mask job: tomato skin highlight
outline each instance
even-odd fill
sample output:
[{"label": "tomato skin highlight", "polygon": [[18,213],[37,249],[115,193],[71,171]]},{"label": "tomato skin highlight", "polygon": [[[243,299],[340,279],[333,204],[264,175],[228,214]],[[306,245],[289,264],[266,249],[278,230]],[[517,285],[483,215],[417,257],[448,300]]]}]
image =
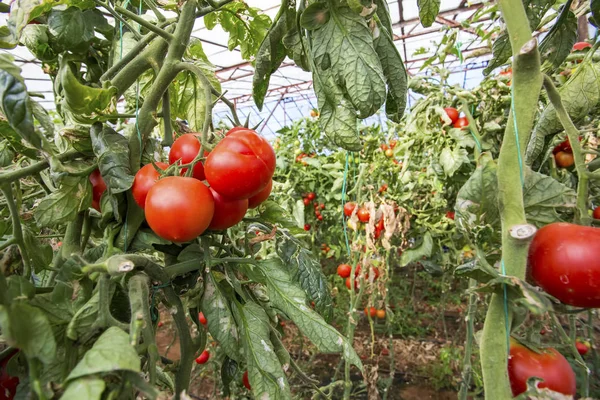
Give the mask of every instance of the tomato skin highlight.
[{"label": "tomato skin highlight", "polygon": [[106,190],[107,186],[101,174],[99,169],[96,169],[90,174],[89,179],[92,184],[92,207],[101,213],[100,205],[100,201],[103,194]]},{"label": "tomato skin highlight", "polygon": [[[199,140],[200,134],[194,133],[188,133],[180,136],[173,144],[169,153],[169,164],[177,163],[181,165],[191,163],[196,158],[200,151],[201,145]],[[204,166],[201,162],[197,162],[194,167],[192,177],[199,180],[205,180],[205,175]],[[184,175],[188,168],[181,168],[181,174]],[[205,157],[208,153],[204,152]]]},{"label": "tomato skin highlight", "polygon": [[576,377],[568,361],[556,349],[552,348],[544,349],[541,355],[514,341],[511,341],[510,350],[510,354],[508,362],[508,372],[513,396],[516,396],[527,391],[527,380],[531,377],[537,377],[545,380],[539,384],[539,388],[547,388],[566,395],[576,395]]},{"label": "tomato skin highlight", "polygon": [[271,193],[272,189],[273,182],[274,181],[270,180],[266,187],[258,193],[250,198],[248,200],[248,208],[254,209],[255,208],[268,199]]},{"label": "tomato skin highlight", "polygon": [[351,275],[351,271],[352,267],[350,265],[346,264],[340,264],[337,268],[337,274],[342,278],[347,278]]},{"label": "tomato skin highlight", "polygon": [[574,165],[574,155],[565,151],[560,151],[554,155],[555,159],[555,160],[558,167],[563,168],[568,168]]},{"label": "tomato skin highlight", "polygon": [[460,117],[453,123],[453,127],[461,129],[465,127],[468,127],[469,123],[467,118],[465,117]]},{"label": "tomato skin highlight", "polygon": [[200,323],[205,326],[207,325],[207,321],[203,313],[204,312],[199,312],[198,316],[199,320]]},{"label": "tomato skin highlight", "polygon": [[212,230],[225,230],[239,223],[244,217],[248,208],[248,199],[238,200],[231,200],[224,197],[211,188],[210,188],[214,201],[214,211],[212,219],[208,228]]},{"label": "tomato skin highlight", "polygon": [[239,130],[228,135],[220,141],[206,159],[205,168],[206,178],[212,188],[225,197],[238,200],[247,199],[256,195],[264,189],[270,182],[274,173],[276,156],[273,149],[267,140],[251,130]]},{"label": "tomato skin highlight", "polygon": [[553,223],[543,227],[537,231],[529,247],[528,260],[528,278],[543,289],[549,294],[566,304],[578,307],[593,308],[600,307],[600,293],[598,287],[600,280],[600,228],[588,227],[567,223]]},{"label": "tomato skin highlight", "polygon": [[243,380],[242,378],[243,384],[248,390],[251,390],[251,387],[248,376],[248,371],[246,370],[243,375]]},{"label": "tomato skin highlight", "polygon": [[596,207],[593,212],[593,218],[596,219],[600,219],[600,207]]},{"label": "tomato skin highlight", "polygon": [[215,202],[209,188],[200,181],[192,177],[165,177],[154,184],[148,193],[145,204],[146,220],[153,231],[161,238],[175,242],[184,242],[194,239],[205,231],[211,222],[215,208]]},{"label": "tomato skin highlight", "polygon": [[19,383],[19,378],[10,376],[6,371],[7,365],[11,358],[15,356],[18,352],[18,350],[14,350],[14,351],[8,354],[0,363],[0,400],[10,400],[14,399]]},{"label": "tomato skin highlight", "polygon": [[204,364],[209,360],[210,356],[210,354],[208,350],[204,350],[195,360],[196,363],[199,364]]},{"label": "tomato skin highlight", "polygon": [[[144,166],[136,173],[132,188],[132,195],[137,204],[143,209],[145,208],[145,202],[148,192],[160,176],[159,172],[154,167],[151,163]],[[167,168],[168,164],[161,162],[157,162],[156,166],[163,170]]]},{"label": "tomato skin highlight", "polygon": [[359,221],[364,223],[368,222],[370,218],[370,214],[368,210],[365,208],[360,208],[357,213],[357,214]]},{"label": "tomato skin highlight", "polygon": [[449,108],[444,108],[444,110],[446,114],[451,121],[452,125],[453,124],[459,119],[459,113],[457,109],[452,107],[447,107]]},{"label": "tomato skin highlight", "polygon": [[355,202],[349,202],[345,203],[343,211],[345,216],[348,217],[350,217],[354,211],[356,207],[357,206]]}]

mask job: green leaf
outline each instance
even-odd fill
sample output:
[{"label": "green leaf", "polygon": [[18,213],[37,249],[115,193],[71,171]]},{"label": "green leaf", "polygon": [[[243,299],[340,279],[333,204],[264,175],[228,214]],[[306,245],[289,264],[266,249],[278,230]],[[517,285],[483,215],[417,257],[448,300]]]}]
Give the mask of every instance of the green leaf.
[{"label": "green leaf", "polygon": [[94,32],[93,25],[87,24],[84,18],[83,12],[79,9],[74,7],[70,7],[65,10],[53,9],[48,17],[48,27],[49,31],[55,39],[57,44],[63,48],[72,51],[81,45],[84,45],[94,37]]},{"label": "green leaf", "polygon": [[388,117],[395,122],[399,122],[405,110],[407,98],[407,84],[408,80],[405,65],[390,33],[384,25],[379,20],[378,25],[380,32],[380,37],[375,48],[382,66],[388,89],[386,100],[386,113]]},{"label": "green leaf", "polygon": [[21,138],[19,134],[12,128],[8,122],[0,119],[0,136],[6,140],[10,145],[14,152],[28,157],[33,159],[37,158],[37,150],[31,147],[26,146],[26,144]]},{"label": "green leaf", "polygon": [[333,302],[326,276],[324,275],[320,264],[310,251],[304,247],[298,239],[291,235],[282,233],[277,236],[276,247],[277,245],[277,253],[292,274],[294,282],[298,282],[308,297],[310,301],[314,301],[317,310],[327,321],[332,318]]},{"label": "green leaf", "polygon": [[53,293],[38,294],[30,301],[30,305],[42,310],[48,319],[49,323],[54,326],[61,325],[67,325],[74,315],[74,303],[72,299],[73,292],[72,289],[67,287],[66,284],[60,283],[54,288]]},{"label": "green leaf", "polygon": [[590,8],[592,16],[591,15],[590,21],[595,27],[599,27],[600,25],[600,0],[590,0]]},{"label": "green leaf", "polygon": [[59,225],[74,220],[79,212],[87,209],[91,206],[92,196],[91,182],[87,176],[66,176],[62,179],[60,188],[44,198],[34,210],[34,217],[38,225],[46,227]]},{"label": "green leaf", "polygon": [[[381,64],[374,48],[372,34],[364,18],[354,12],[345,5],[330,9],[331,17],[328,22],[313,31],[312,42],[313,61],[316,66],[315,74],[328,73],[335,83],[347,97],[360,118],[366,118],[378,111],[385,101],[386,91],[386,83]],[[320,116],[323,117],[323,109]]]},{"label": "green leaf", "polygon": [[44,270],[49,268],[51,264],[53,256],[53,252],[51,246],[48,244],[42,244],[32,231],[24,227],[23,233],[24,237],[24,244],[26,249],[32,266],[35,272],[39,273]]},{"label": "green leaf", "polygon": [[110,194],[122,193],[130,189],[134,181],[134,177],[130,168],[128,139],[115,132],[111,127],[95,123],[90,131],[91,135],[94,154],[98,157],[98,164],[101,174],[107,185],[107,188]]},{"label": "green leaf", "polygon": [[0,143],[0,167],[6,167],[12,164],[15,156],[15,152],[11,149],[9,142],[6,140],[2,140]]},{"label": "green leaf", "polygon": [[302,333],[323,353],[338,353],[343,352],[345,360],[362,370],[362,364],[356,353],[347,339],[334,328],[326,323],[320,315],[307,306],[304,291],[293,282],[290,274],[283,265],[281,260],[277,258],[261,261],[259,266],[252,269],[246,268],[247,274],[256,280],[266,285],[268,296],[273,307],[277,308],[287,316],[292,319]]},{"label": "green leaf", "polygon": [[69,383],[65,391],[61,397],[61,400],[79,400],[83,399],[90,400],[98,400],[102,399],[102,393],[104,392],[106,385],[103,379],[93,378],[84,378],[78,379]]},{"label": "green leaf", "polygon": [[421,23],[423,27],[430,27],[435,21],[440,9],[440,0],[417,0],[417,4],[419,9],[419,16]]},{"label": "green leaf", "polygon": [[483,286],[480,287],[475,291],[485,293],[496,293],[503,296],[506,288],[509,300],[517,305],[522,306],[535,315],[543,315],[553,309],[552,304],[546,295],[530,284],[513,276],[500,276],[489,281]]},{"label": "green leaf", "polygon": [[87,351],[83,357],[67,377],[67,381],[94,374],[125,370],[136,372],[141,372],[140,360],[135,349],[129,342],[129,334],[116,327],[110,327],[98,338],[91,349]]},{"label": "green leaf", "polygon": [[575,208],[577,195],[575,191],[551,177],[531,170],[528,167],[525,171],[525,182],[523,190],[525,210],[528,222],[534,224],[539,228],[547,224],[560,221],[559,216],[556,211],[560,209]]},{"label": "green leaf", "polygon": [[574,13],[567,9],[565,14],[560,16],[558,20],[541,42],[539,49],[543,63],[542,68],[545,72],[549,72],[553,71],[561,65],[570,53],[574,44],[577,40],[577,18]]},{"label": "green leaf", "polygon": [[491,71],[500,66],[505,64],[512,55],[512,49],[509,38],[508,34],[504,29],[498,36],[494,42],[492,46],[492,53],[493,55],[492,60],[489,61],[488,66],[484,69],[483,74],[487,76]]},{"label": "green leaf", "polygon": [[108,108],[117,92],[116,88],[112,87],[108,89],[91,87],[83,84],[79,81],[72,71],[67,61],[63,61],[59,73],[59,78],[64,91],[64,101],[67,107],[75,114],[90,115],[94,113],[100,113]]},{"label": "green leaf", "polygon": [[454,275],[460,277],[465,277],[474,279],[481,283],[486,283],[498,277],[499,277],[499,273],[494,269],[489,267],[489,265],[475,261],[472,261],[457,267],[454,272]]},{"label": "green leaf", "polygon": [[56,345],[55,338],[47,318],[41,310],[33,307],[23,302],[15,302],[8,306],[4,306],[0,305],[0,326],[3,337],[9,345],[18,348],[25,353],[28,358],[36,358],[46,364],[50,363],[54,359],[56,352]]},{"label": "green leaf", "polygon": [[455,146],[454,148],[444,147],[440,155],[439,161],[443,168],[446,176],[450,177],[454,175],[454,173],[458,171],[462,165],[469,162],[468,153],[465,149]]},{"label": "green leaf", "polygon": [[423,257],[427,258],[431,256],[433,248],[433,240],[430,233],[426,232],[424,235],[423,240],[421,244],[415,247],[408,249],[403,252],[399,263],[403,266],[405,266],[413,262],[420,261]]},{"label": "green leaf", "polygon": [[261,219],[273,224],[277,224],[277,225],[290,230],[293,232],[301,233],[302,232],[298,227],[299,222],[295,221],[291,215],[277,203],[271,200],[268,200],[261,204],[260,213]]},{"label": "green leaf", "polygon": [[316,2],[309,5],[302,13],[300,19],[300,23],[301,27],[307,30],[313,30],[319,28],[328,22],[330,18],[330,14],[329,9],[327,4],[322,2]]},{"label": "green leaf", "polygon": [[6,278],[6,282],[8,287],[5,297],[9,301],[30,299],[35,296],[35,288],[31,282],[21,276],[17,275],[13,275]]},{"label": "green leaf", "polygon": [[229,301],[222,291],[222,289],[212,273],[206,275],[204,290],[201,302],[201,309],[207,319],[208,329],[211,335],[218,343],[228,357],[239,362],[240,360],[239,333],[233,317]]},{"label": "green leaf", "polygon": [[255,67],[255,73],[253,79],[253,98],[259,110],[262,110],[264,99],[268,89],[270,77],[280,66],[286,56],[286,50],[283,44],[283,37],[292,27],[295,22],[296,15],[295,8],[295,1],[292,1],[293,4],[283,4],[281,9],[273,25],[265,37],[260,46],[256,56]]},{"label": "green leaf", "polygon": [[[178,75],[177,82],[178,82],[177,93],[177,106],[175,110],[175,116],[187,121],[191,130],[198,132],[202,131],[204,122],[206,117],[206,108],[207,98],[202,81],[194,74],[188,71],[184,71]],[[202,61],[195,61],[194,64],[204,72],[204,76],[208,79],[214,89],[220,92],[221,88],[219,81],[216,77],[214,67],[211,65]],[[217,99],[211,95],[211,101]]]},{"label": "green leaf", "polygon": [[68,325],[67,330],[67,337],[72,340],[77,340],[79,336],[89,331],[92,326],[97,319],[99,306],[99,293],[96,291],[93,295],[82,307],[78,309]]},{"label": "green leaf", "polygon": [[29,97],[27,89],[20,76],[16,77],[12,75],[6,70],[0,70],[0,110],[6,117],[11,127],[25,140],[35,148],[40,149],[44,148],[45,142],[41,135],[35,130],[33,116]]},{"label": "green leaf", "polygon": [[27,48],[27,49],[39,59],[43,61],[51,61],[56,59],[57,55],[49,43],[48,29],[47,25],[39,24],[32,24],[30,25],[26,25],[22,32],[21,41]]},{"label": "green leaf", "polygon": [[293,24],[286,34],[283,39],[283,43],[287,50],[287,55],[295,62],[297,66],[306,71],[310,71],[310,64],[308,58],[307,50],[308,46],[305,37],[299,33],[297,24]]},{"label": "green leaf", "polygon": [[295,204],[294,203],[294,208],[292,214],[298,225],[298,227],[303,227],[305,224],[305,215],[304,213],[305,207],[302,200],[297,200]]},{"label": "green leaf", "polygon": [[534,31],[538,29],[538,26],[542,19],[545,15],[548,10],[555,4],[555,0],[524,0],[523,2],[530,25],[531,30]]},{"label": "green leaf", "polygon": [[229,386],[236,376],[238,371],[238,363],[234,360],[233,360],[228,357],[226,355],[221,366],[221,378],[224,390],[224,396],[229,396]]},{"label": "green leaf", "polygon": [[248,368],[248,375],[254,397],[258,399],[286,399],[291,398],[290,388],[283,369],[277,357],[270,339],[269,317],[257,303],[249,302],[242,306],[238,305],[234,310],[235,316],[241,329],[241,338]]}]

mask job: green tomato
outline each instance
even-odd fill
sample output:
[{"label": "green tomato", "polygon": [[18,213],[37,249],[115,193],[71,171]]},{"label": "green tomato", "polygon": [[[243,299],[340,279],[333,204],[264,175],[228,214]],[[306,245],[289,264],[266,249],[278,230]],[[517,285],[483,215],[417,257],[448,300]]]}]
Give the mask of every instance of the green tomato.
[{"label": "green tomato", "polygon": [[297,147],[299,147],[301,143],[299,142],[301,141],[297,140],[294,142],[294,146]]},{"label": "green tomato", "polygon": [[294,155],[298,156],[299,155],[302,153],[302,150],[298,148],[299,149],[297,149],[294,151]]}]

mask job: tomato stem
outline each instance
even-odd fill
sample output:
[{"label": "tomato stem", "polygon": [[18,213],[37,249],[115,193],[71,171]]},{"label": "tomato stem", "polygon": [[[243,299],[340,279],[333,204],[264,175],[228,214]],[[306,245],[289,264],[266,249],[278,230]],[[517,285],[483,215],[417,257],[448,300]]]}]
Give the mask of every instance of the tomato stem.
[{"label": "tomato stem", "polygon": [[1,190],[5,198],[12,220],[12,228],[13,238],[19,248],[23,264],[23,276],[26,280],[30,280],[31,276],[31,267],[30,260],[24,239],[23,232],[19,215],[19,211],[15,202],[12,187],[12,183],[9,183],[2,186]]}]

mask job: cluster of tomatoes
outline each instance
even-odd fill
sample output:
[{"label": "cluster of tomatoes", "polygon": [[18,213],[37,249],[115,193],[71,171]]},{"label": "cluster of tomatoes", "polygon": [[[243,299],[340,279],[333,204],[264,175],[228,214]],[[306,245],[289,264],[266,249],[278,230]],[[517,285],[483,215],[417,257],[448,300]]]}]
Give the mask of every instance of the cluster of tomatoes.
[{"label": "cluster of tomatoes", "polygon": [[373,318],[381,319],[385,319],[386,315],[386,311],[383,309],[378,309],[374,307],[365,307],[364,312],[365,316]]},{"label": "cluster of tomatoes", "polygon": [[[337,268],[337,275],[344,279],[345,279],[345,284],[348,289],[351,290],[353,286],[357,291],[360,287],[360,282],[359,278],[361,273],[361,265],[359,264],[356,266],[354,274],[354,283],[350,277],[352,272],[352,266],[345,264],[340,264]],[[369,280],[371,271],[373,274],[373,281],[377,280],[380,274],[379,270],[376,268],[371,268],[369,272],[365,275],[365,280]]]},{"label": "cluster of tomatoes", "polygon": [[138,205],[145,210],[147,223],[156,234],[162,238],[175,242],[185,242],[193,239],[207,230],[222,230],[232,227],[241,221],[249,208],[255,208],[269,197],[272,187],[272,177],[275,170],[275,154],[270,144],[253,130],[241,127],[237,127],[230,130],[211,152],[202,152],[205,158],[204,165],[200,160],[201,145],[197,134],[184,134],[173,143],[169,155],[169,164],[177,165],[181,175],[161,177],[159,170],[170,168],[166,163],[147,164],[136,173],[132,189],[133,196]]},{"label": "cluster of tomatoes", "polygon": [[[359,207],[356,213],[358,220],[363,223],[368,223],[370,219],[370,213],[367,208],[363,206],[364,207]],[[343,212],[345,216],[349,218],[352,216],[357,208],[357,204],[354,202],[348,202],[344,204]],[[382,216],[375,225],[375,229],[374,238],[378,239],[383,231],[385,230],[385,222]],[[385,184],[379,189],[381,194],[382,193],[387,190],[387,185]]]},{"label": "cluster of tomatoes", "polygon": [[325,207],[324,203],[320,203],[314,199],[316,199],[316,195],[314,192],[310,192],[304,196],[303,197],[303,202],[305,206],[309,206],[312,200],[315,213],[315,216],[318,221],[323,221],[323,217],[320,211],[325,209]]},{"label": "cluster of tomatoes", "polygon": [[461,117],[459,112],[456,108],[450,107],[446,108],[444,108],[444,111],[449,119],[450,119],[452,126],[455,128],[461,129],[468,126],[469,124],[468,119],[464,116]]},{"label": "cluster of tomatoes", "polygon": [[397,144],[397,140],[390,140],[389,145],[384,143],[380,145],[381,150],[383,151],[386,157],[391,158],[394,156],[394,148],[395,148]]},{"label": "cluster of tomatoes", "polygon": [[553,149],[553,155],[555,159],[556,165],[561,168],[568,168],[574,165],[574,158],[572,148],[570,143],[568,139],[562,142]]},{"label": "cluster of tomatoes", "polygon": [[301,153],[296,156],[296,162],[300,163],[305,166],[309,164],[302,160],[306,157],[313,158],[316,156],[314,153],[308,154],[304,153]]}]

